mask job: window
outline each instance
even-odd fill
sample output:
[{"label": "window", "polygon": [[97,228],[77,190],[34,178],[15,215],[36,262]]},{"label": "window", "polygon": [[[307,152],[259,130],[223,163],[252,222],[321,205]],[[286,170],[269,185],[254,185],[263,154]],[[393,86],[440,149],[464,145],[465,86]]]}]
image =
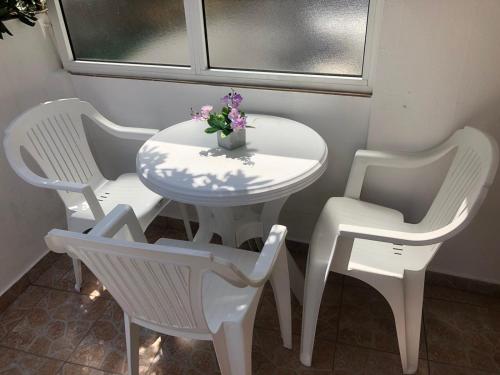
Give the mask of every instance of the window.
[{"label": "window", "polygon": [[129,0],[125,1],[121,0],[62,0],[61,4],[70,42],[75,60],[99,61],[189,66],[188,41],[183,0],[151,0],[145,1]]},{"label": "window", "polygon": [[150,0],[49,0],[49,14],[55,30],[58,49],[66,69],[75,73],[117,75],[221,83],[232,85],[251,85],[320,90],[371,92],[368,83],[375,8],[376,0]]}]

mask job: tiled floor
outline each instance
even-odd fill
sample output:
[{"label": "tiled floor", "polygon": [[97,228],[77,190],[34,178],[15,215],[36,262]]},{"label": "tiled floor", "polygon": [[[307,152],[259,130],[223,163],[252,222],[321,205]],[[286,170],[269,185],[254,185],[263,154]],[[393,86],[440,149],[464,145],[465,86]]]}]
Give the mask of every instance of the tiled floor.
[{"label": "tiled floor", "polygon": [[[92,375],[126,374],[127,370],[122,311],[87,268],[84,273],[84,284],[80,294],[73,291],[73,274],[69,257],[50,253],[26,275],[30,285],[0,316],[0,374],[67,375],[83,374]],[[384,375],[401,374],[401,370],[394,324],[389,306],[377,292],[361,282],[331,273],[327,286],[320,313],[312,368],[302,367],[299,360],[301,309],[298,303],[293,302],[294,349],[289,351],[281,346],[277,318],[271,288],[266,288],[259,308],[254,335],[253,368],[256,375]],[[439,283],[427,285],[424,306],[424,321],[421,338],[419,374],[456,375],[500,374],[500,298],[462,290]],[[140,374],[159,375],[207,375],[219,373],[215,354],[211,343],[163,336],[145,329],[141,333]],[[156,220],[148,230],[148,239],[154,241],[160,237],[182,238],[182,225],[173,221]],[[301,267],[305,265],[306,249],[302,244],[290,243],[289,248]]]}]

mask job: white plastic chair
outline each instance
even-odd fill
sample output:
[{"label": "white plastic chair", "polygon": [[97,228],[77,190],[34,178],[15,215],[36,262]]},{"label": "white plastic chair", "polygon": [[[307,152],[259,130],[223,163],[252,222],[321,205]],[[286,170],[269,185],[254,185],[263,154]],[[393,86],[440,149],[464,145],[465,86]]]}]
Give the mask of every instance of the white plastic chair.
[{"label": "white plastic chair", "polygon": [[[7,158],[11,166],[18,175],[27,182],[35,186],[57,190],[66,207],[68,230],[81,232],[89,229],[108,213],[119,203],[128,203],[133,207],[138,216],[141,226],[144,230],[170,201],[152,192],[143,185],[135,173],[123,174],[113,181],[105,179],[101,173],[92,155],[83,127],[82,116],[86,116],[101,128],[115,137],[134,140],[145,141],[158,132],[158,130],[120,126],[103,117],[90,103],[74,98],[43,103],[25,112],[15,119],[5,131],[4,147]],[[23,148],[37,163],[45,175],[45,178],[34,173],[26,164],[22,155]],[[74,258],[73,263],[76,281],[75,289],[79,291],[82,283],[81,264],[79,260]],[[185,206],[180,204],[182,214],[188,238],[193,239]]]},{"label": "white plastic chair", "polygon": [[[326,279],[330,270],[357,278],[369,284],[380,292],[387,300],[394,314],[403,372],[409,374],[417,372],[425,271],[427,266],[442,243],[456,234],[470,222],[482,203],[495,176],[498,164],[498,152],[496,142],[477,129],[467,127],[454,133],[451,138],[435,149],[418,154],[395,154],[383,152],[361,150],[356,153],[344,197],[330,198],[322,211],[311,240],[306,275],[302,325],[301,362],[310,367],[318,314]],[[403,215],[398,211],[359,200],[364,178],[368,167],[379,166],[398,168],[415,168],[430,164],[448,155],[452,156],[452,161],[446,177],[426,216],[417,224],[405,223]]]},{"label": "white plastic chair", "polygon": [[[285,243],[286,227],[273,225],[261,254],[222,246],[166,239],[161,239],[155,244],[147,244],[138,221],[129,206],[119,205],[87,234],[56,230],[50,231],[46,238],[46,243],[51,250],[58,252],[68,252],[81,259],[103,283],[124,311],[129,374],[138,375],[139,350],[138,343],[140,326],[173,336],[213,341],[222,375],[251,375],[252,334],[256,311],[264,284],[269,278],[276,297],[282,338],[285,347],[292,348],[290,291]],[[111,238],[125,226],[129,229],[134,242]]]}]

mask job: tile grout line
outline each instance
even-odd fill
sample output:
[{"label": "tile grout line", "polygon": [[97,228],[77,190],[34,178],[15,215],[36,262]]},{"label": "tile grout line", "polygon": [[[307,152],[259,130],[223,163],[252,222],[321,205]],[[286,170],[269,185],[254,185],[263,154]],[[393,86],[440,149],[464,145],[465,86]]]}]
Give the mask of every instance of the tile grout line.
[{"label": "tile grout line", "polygon": [[[72,355],[75,353],[79,346],[87,336],[96,324],[104,315],[107,311],[110,306],[111,305],[110,300],[106,300],[107,304],[106,308],[104,308],[102,313],[94,321],[89,327],[88,329],[82,337],[75,346],[71,353],[66,358],[65,362],[74,364],[76,363],[68,362]],[[105,370],[99,369],[100,371],[104,371]]]},{"label": "tile grout line", "polygon": [[[452,300],[448,300],[443,298],[435,297],[425,297],[424,295],[424,302],[427,298],[427,300],[442,301],[440,302],[455,303],[470,306],[478,307],[483,308],[488,308],[488,306],[476,304],[469,302],[460,301]],[[500,304],[500,299],[499,299],[495,297],[491,297],[498,300],[499,306]],[[452,289],[455,290],[457,289]],[[478,294],[480,293],[475,293]]]},{"label": "tile grout line", "polygon": [[29,355],[45,359],[54,361],[61,362],[61,366],[57,371],[56,373],[60,371],[62,369],[62,365],[66,362],[62,360],[37,353],[33,353],[19,348],[13,348],[6,345],[0,343],[0,347],[2,347],[9,350],[16,351]]},{"label": "tile grout line", "polygon": [[68,361],[64,361],[63,364],[63,365],[60,370],[66,365],[70,365],[84,368],[88,368],[99,371],[107,375],[109,374],[116,375],[127,375],[128,373],[123,374],[118,372],[109,371],[90,365],[81,365],[83,364]]},{"label": "tile grout line", "polygon": [[345,275],[342,275],[341,286],[340,296],[339,307],[339,313],[337,321],[337,330],[335,339],[334,344],[335,342],[334,351],[332,369],[333,372],[335,369],[335,359],[337,351],[337,347],[339,343],[340,329],[340,323],[341,319],[343,302],[344,298],[345,279]]},{"label": "tile grout line", "polygon": [[[25,319],[27,313],[23,313],[21,318],[6,331],[4,335],[0,336],[0,345],[3,345],[4,347],[8,347],[4,344],[1,344],[5,338],[7,338],[10,333]],[[37,306],[44,297],[43,295],[39,297],[38,301],[34,304],[32,308]],[[18,299],[17,297],[9,306],[9,307],[13,305]],[[10,348],[13,349],[17,349],[15,348]]]},{"label": "tile grout line", "polygon": [[449,366],[464,369],[477,371],[484,372],[485,374],[498,375],[500,374],[500,372],[478,368],[460,365],[440,361],[436,360],[428,360],[430,366],[431,361],[433,363],[437,363],[437,364]]},{"label": "tile grout line", "polygon": [[427,370],[429,375],[430,375],[430,371],[429,354],[429,350],[427,338],[427,328],[425,322],[425,315],[424,310],[422,305],[422,310],[421,323],[423,331],[424,337],[425,352],[426,356]]},{"label": "tile grout line", "polygon": [[[11,347],[4,344],[0,342],[0,346],[13,350],[17,350],[25,353],[41,357],[58,361],[62,362],[63,364],[67,363],[74,364],[82,366],[82,365],[77,363],[69,362],[69,360],[74,353],[78,347],[98,321],[102,318],[108,309],[111,304],[111,299],[105,299],[107,303],[106,307],[101,314],[95,320],[89,327],[89,329],[85,332],[80,341],[76,344],[74,348],[68,356],[64,359],[57,358],[46,356],[41,355],[37,353],[33,353],[23,349]],[[31,285],[35,287],[53,290],[59,292],[72,293],[67,291],[57,289],[46,286],[36,285]],[[7,337],[10,332],[20,323],[25,319],[24,315],[23,318],[15,324],[13,326],[3,337]],[[34,306],[38,305],[45,296],[41,296],[38,302]],[[104,370],[96,368],[95,369],[105,372]],[[63,365],[58,371],[62,370]],[[80,294],[76,292],[72,294]],[[90,366],[83,366],[84,367],[92,367]]]}]

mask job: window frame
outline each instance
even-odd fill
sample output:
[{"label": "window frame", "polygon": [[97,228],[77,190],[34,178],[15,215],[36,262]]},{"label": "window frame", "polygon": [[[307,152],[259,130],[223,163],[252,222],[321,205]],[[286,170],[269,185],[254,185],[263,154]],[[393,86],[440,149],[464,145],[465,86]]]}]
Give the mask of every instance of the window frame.
[{"label": "window frame", "polygon": [[151,79],[210,84],[284,89],[288,90],[345,92],[359,94],[371,94],[374,69],[374,46],[379,34],[379,27],[383,0],[370,0],[369,4],[362,77],[326,75],[255,71],[212,68],[208,67],[208,58],[204,19],[203,0],[184,0],[184,5],[190,57],[190,67],[167,65],[151,65],[147,64],[75,60],[61,6],[60,0],[48,0],[48,13],[54,31],[56,46],[65,70],[74,74],[105,76],[116,76],[130,78]]}]

